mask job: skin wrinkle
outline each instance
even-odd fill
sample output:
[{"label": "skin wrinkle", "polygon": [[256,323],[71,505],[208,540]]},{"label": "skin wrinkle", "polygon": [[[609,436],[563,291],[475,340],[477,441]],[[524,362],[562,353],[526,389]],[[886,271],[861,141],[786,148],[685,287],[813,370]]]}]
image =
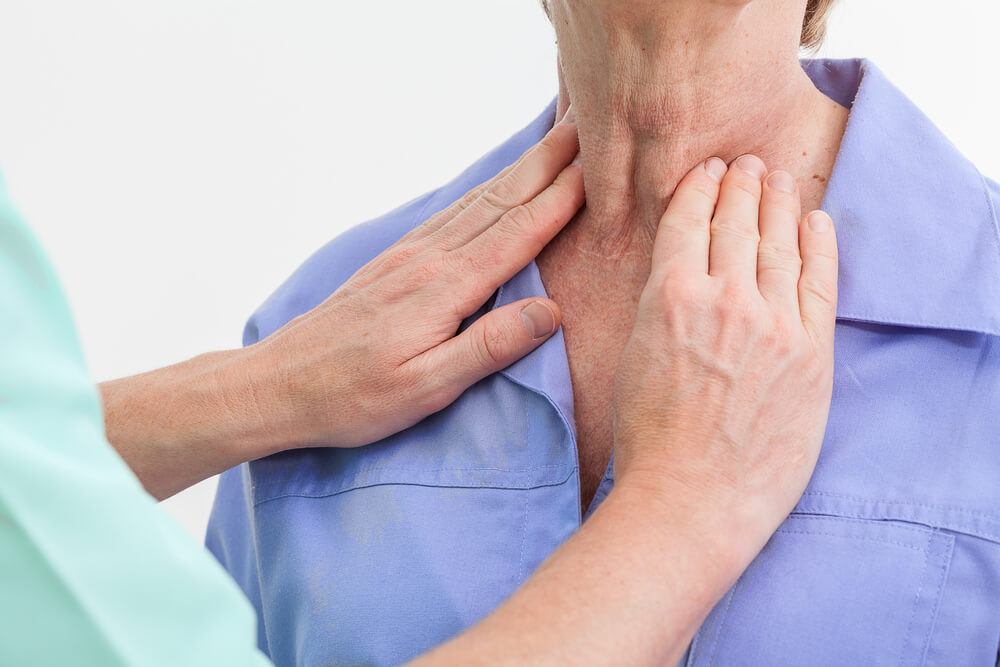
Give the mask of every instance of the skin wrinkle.
[{"label": "skin wrinkle", "polygon": [[[788,19],[805,8],[802,0],[787,0],[757,9],[760,3],[710,10],[686,0],[674,0],[667,9],[644,9],[645,20],[637,34],[628,33],[628,3],[607,8],[574,4],[571,11],[585,13],[560,22],[566,2],[553,2],[562,63],[559,114],[574,100],[580,125],[582,161],[587,185],[587,207],[574,223],[600,219],[600,233],[567,230],[566,234],[608,258],[614,249],[628,257],[635,248],[646,250],[675,185],[692,165],[714,153],[728,161],[748,151],[793,172],[800,182],[828,178],[839,141],[836,124],[846,121],[846,111],[818,92],[798,65],[796,22]],[[807,207],[819,205],[823,183],[802,185]],[[828,136],[817,137],[817,128],[832,128]],[[626,28],[613,23],[623,19]],[[774,29],[783,22],[788,29]],[[643,226],[645,234],[634,233]]]},{"label": "skin wrinkle", "polygon": [[551,0],[549,8],[559,47],[559,119],[572,102],[577,119],[587,204],[536,259],[545,290],[563,308],[563,327],[573,386],[584,510],[601,481],[613,448],[611,399],[614,372],[636,315],[638,300],[649,277],[651,251],[658,224],[679,181],[694,165],[715,154],[728,162],[748,152],[760,156],[770,169],[788,170],[798,182],[805,211],[819,206],[838,151],[849,112],[817,90],[799,64],[799,43],[806,0],[770,0],[707,2],[703,0]]}]

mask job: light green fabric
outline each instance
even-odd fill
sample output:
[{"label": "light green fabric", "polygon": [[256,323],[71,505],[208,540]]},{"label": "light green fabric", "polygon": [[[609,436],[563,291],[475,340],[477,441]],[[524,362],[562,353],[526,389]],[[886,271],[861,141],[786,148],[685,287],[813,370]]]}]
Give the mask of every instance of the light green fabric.
[{"label": "light green fabric", "polygon": [[98,395],[86,370],[63,294],[37,243],[11,207],[0,182],[0,665],[161,665],[173,667],[197,665],[269,665],[256,648],[255,614],[243,595],[210,555],[161,510],[106,441]]}]

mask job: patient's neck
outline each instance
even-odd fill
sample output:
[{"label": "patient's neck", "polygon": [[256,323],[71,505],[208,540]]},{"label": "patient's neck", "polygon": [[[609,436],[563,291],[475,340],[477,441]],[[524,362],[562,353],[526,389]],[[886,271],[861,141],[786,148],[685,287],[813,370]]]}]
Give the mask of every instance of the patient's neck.
[{"label": "patient's neck", "polygon": [[728,161],[748,152],[761,156],[771,169],[787,169],[799,180],[805,207],[818,208],[846,123],[848,112],[816,89],[797,61],[800,18],[780,14],[797,3],[675,1],[667,3],[552,3],[561,61],[559,115],[572,103],[578,122],[587,193],[587,208],[564,233],[578,250],[605,257],[649,256],[656,226],[678,181],[697,163],[714,154]]}]

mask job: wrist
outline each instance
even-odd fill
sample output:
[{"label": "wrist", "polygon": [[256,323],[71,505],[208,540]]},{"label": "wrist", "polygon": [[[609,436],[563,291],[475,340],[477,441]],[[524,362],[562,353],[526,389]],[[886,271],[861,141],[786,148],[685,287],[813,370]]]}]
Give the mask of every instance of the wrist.
[{"label": "wrist", "polygon": [[[579,534],[587,534],[590,522],[601,521],[594,526],[603,528],[600,544],[617,544],[617,553],[614,557],[615,568],[630,574],[621,583],[628,586],[630,579],[634,588],[628,595],[630,608],[640,599],[647,606],[640,613],[665,619],[670,628],[671,643],[660,648],[659,654],[680,656],[710,611],[736,583],[750,561],[739,539],[727,526],[696,512],[663,492],[629,480],[621,480]],[[589,548],[598,551],[597,544]]]},{"label": "wrist", "polygon": [[267,395],[268,382],[259,380],[252,355],[239,349],[205,354],[182,363],[133,376],[103,383],[101,389],[107,438],[153,496],[162,499],[204,479],[241,463],[262,457],[289,446],[295,436],[294,423],[283,419],[280,406]]},{"label": "wrist", "polygon": [[692,490],[692,486],[675,484],[673,479],[666,478],[648,479],[636,474],[616,480],[614,491],[619,497],[619,504],[630,508],[666,543],[676,545],[679,538],[696,550],[717,581],[723,585],[722,594],[730,587],[755,558],[770,537],[761,527],[759,522],[748,517],[744,507],[734,511],[733,505],[709,494]]},{"label": "wrist", "polygon": [[226,352],[213,371],[214,391],[220,406],[226,413],[225,421],[229,426],[231,443],[244,460],[254,460],[294,447],[310,444],[315,431],[302,416],[308,413],[301,405],[301,393],[296,391],[293,382],[294,376],[278,356],[278,352],[274,346],[260,343],[240,349]]}]

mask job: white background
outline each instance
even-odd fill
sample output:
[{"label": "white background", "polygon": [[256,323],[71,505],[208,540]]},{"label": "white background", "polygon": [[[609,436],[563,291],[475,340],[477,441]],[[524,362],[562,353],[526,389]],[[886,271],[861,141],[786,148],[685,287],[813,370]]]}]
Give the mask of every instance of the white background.
[{"label": "white background", "polygon": [[[351,2],[301,0],[0,0],[0,163],[16,202],[33,224],[56,265],[72,303],[92,373],[99,381],[146,370],[211,350],[237,347],[246,317],[313,251],[337,233],[441,184],[536,116],[556,92],[554,36],[535,0],[387,0]],[[997,75],[1000,59],[990,46],[1000,6],[984,0],[840,0],[822,55],[872,57],[988,175],[1000,175],[1000,134],[994,128],[1000,94]],[[164,507],[201,540],[214,490],[213,479],[164,503]]]}]

